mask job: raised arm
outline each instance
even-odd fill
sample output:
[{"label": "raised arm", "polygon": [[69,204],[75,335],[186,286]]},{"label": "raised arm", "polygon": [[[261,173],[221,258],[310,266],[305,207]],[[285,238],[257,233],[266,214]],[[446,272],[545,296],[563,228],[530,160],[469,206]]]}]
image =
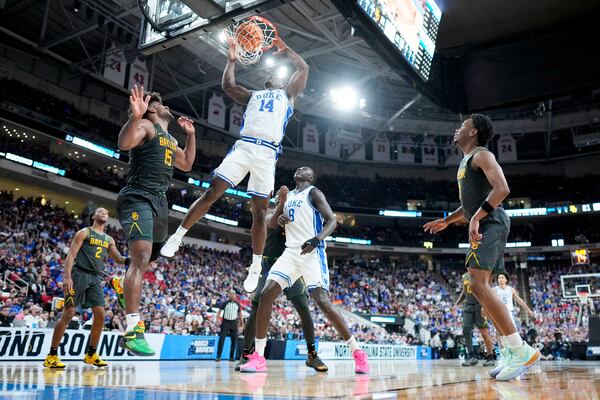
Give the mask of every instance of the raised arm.
[{"label": "raised arm", "polygon": [[75,259],[83,243],[88,236],[88,232],[87,228],[85,228],[80,230],[76,233],[70,246],[69,251],[66,258],[64,266],[63,279],[63,290],[66,296],[71,293],[73,287],[73,283],[71,274]]},{"label": "raised arm", "polygon": [[325,221],[322,231],[316,236],[306,241],[302,246],[302,250],[301,254],[306,254],[312,252],[318,245],[322,241],[333,233],[338,225],[334,214],[323,193],[318,188],[313,188],[309,195],[313,205],[320,213],[323,217]]},{"label": "raised arm", "polygon": [[[501,204],[503,200],[507,197],[510,191],[503,172],[500,166],[491,152],[487,151],[481,151],[473,156],[472,167],[475,169],[481,169],[487,178],[492,188],[486,199],[491,207],[495,208]],[[482,236],[479,232],[479,221],[483,218],[488,215],[487,211],[480,207],[471,219],[469,226],[469,241],[477,243],[480,241]]]},{"label": "raised arm", "polygon": [[117,263],[123,265],[128,265],[129,262],[127,258],[121,255],[116,246],[114,239],[111,237],[109,241],[109,245],[108,252],[111,258]]},{"label": "raised arm", "polygon": [[516,289],[515,288],[511,288],[513,296],[515,300],[519,305],[521,307],[525,308],[529,315],[533,317],[534,313],[529,307],[526,303],[519,295]]},{"label": "raised arm", "polygon": [[145,141],[151,139],[155,133],[151,122],[142,118],[148,108],[148,104],[150,100],[150,96],[144,97],[144,87],[138,88],[136,84],[132,90],[129,98],[131,114],[128,120],[121,130],[118,137],[118,146],[121,151],[127,151],[141,144]]},{"label": "raised arm", "polygon": [[177,122],[186,134],[186,143],[184,149],[177,147],[176,154],[175,166],[182,171],[187,172],[191,170],[196,156],[196,147],[195,130],[193,122],[190,118],[183,116],[179,117]]},{"label": "raised arm", "polygon": [[289,190],[286,186],[281,186],[277,193],[278,202],[275,209],[271,210],[267,213],[266,222],[268,228],[273,229],[277,227],[278,223],[278,219],[281,214],[282,216],[283,209],[286,201]]},{"label": "raised arm", "polygon": [[222,82],[222,89],[235,101],[240,104],[246,104],[249,102],[251,95],[251,91],[244,87],[236,84],[235,77],[235,65],[236,61],[235,48],[235,44],[229,42],[228,60],[223,73]]},{"label": "raised arm", "polygon": [[279,38],[275,41],[275,46],[279,49],[274,55],[280,55],[285,53],[290,59],[295,66],[296,70],[290,79],[288,83],[286,91],[292,105],[294,105],[295,99],[299,95],[305,90],[307,82],[309,70],[309,65],[302,59],[303,58],[290,48]]}]

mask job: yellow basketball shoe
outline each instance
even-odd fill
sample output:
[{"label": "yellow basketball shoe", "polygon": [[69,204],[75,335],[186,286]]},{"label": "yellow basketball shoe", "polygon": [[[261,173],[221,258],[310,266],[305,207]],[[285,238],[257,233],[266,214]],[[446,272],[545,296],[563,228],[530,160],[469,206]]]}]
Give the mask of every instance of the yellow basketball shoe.
[{"label": "yellow basketball shoe", "polygon": [[93,353],[95,354],[91,355],[86,354],[83,360],[84,363],[96,366],[97,367],[103,367],[108,365],[108,363],[101,359],[97,353]]},{"label": "yellow basketball shoe", "polygon": [[67,366],[63,363],[62,363],[58,355],[50,355],[49,353],[45,359],[43,366],[47,368],[59,369],[63,369]]}]

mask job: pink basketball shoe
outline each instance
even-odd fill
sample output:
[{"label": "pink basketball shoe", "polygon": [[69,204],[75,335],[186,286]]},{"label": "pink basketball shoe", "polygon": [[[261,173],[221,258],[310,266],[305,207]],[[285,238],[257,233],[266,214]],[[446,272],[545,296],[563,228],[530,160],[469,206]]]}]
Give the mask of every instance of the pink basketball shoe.
[{"label": "pink basketball shoe", "polygon": [[369,370],[368,357],[365,351],[361,349],[358,350],[357,350],[353,353],[353,357],[355,362],[355,373],[358,374],[368,374]]},{"label": "pink basketball shoe", "polygon": [[240,367],[240,372],[245,373],[258,373],[267,372],[267,367],[266,360],[264,356],[260,356],[257,352],[250,355],[247,362]]}]

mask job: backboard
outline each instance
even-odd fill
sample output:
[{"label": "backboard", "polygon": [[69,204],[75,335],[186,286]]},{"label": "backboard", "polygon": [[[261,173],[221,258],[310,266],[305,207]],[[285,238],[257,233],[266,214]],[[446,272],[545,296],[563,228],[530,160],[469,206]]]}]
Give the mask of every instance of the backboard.
[{"label": "backboard", "polygon": [[577,298],[578,289],[579,291],[587,290],[589,294],[588,297],[600,297],[600,273],[594,273],[590,274],[584,274],[562,275],[561,278],[561,286],[563,298]]}]

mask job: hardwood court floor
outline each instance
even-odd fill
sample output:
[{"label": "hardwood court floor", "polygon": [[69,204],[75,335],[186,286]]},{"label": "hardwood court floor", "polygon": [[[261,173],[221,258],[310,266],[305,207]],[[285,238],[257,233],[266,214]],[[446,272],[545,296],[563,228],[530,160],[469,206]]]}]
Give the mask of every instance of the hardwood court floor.
[{"label": "hardwood court floor", "polygon": [[268,374],[243,374],[233,371],[231,362],[185,361],[111,362],[108,367],[99,369],[74,361],[68,362],[66,371],[44,369],[41,362],[0,362],[0,398],[43,399],[114,399],[118,400],[139,399],[252,399],[297,398],[434,399],[600,399],[600,362],[542,362],[519,380],[511,382],[497,382],[488,377],[487,368],[477,367],[463,368],[455,361],[371,361],[372,372],[367,376],[354,375],[352,361],[327,361],[331,371],[322,375],[308,369],[299,361],[270,361]]}]

